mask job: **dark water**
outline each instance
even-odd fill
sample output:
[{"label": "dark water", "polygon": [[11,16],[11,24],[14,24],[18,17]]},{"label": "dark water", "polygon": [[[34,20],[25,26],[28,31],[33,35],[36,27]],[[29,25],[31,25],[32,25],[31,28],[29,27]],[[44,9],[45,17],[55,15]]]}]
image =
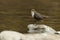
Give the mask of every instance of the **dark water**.
[{"label": "dark water", "polygon": [[[27,31],[27,25],[32,23],[40,24],[44,24],[48,25],[57,30],[60,30],[60,0],[0,0],[0,31],[5,30],[13,30],[21,32],[23,32],[23,33]],[[34,22],[37,20],[34,20],[31,16],[30,11],[33,7],[35,9],[42,14],[50,16],[48,19],[44,19],[44,22],[40,22],[40,20],[38,23]]]}]

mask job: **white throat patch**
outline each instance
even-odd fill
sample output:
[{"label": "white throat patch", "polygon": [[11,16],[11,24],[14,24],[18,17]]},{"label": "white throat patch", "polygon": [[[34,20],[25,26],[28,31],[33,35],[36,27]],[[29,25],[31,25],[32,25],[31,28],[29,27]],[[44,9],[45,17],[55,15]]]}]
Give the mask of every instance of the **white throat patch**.
[{"label": "white throat patch", "polygon": [[32,17],[34,17],[34,11],[31,11]]}]

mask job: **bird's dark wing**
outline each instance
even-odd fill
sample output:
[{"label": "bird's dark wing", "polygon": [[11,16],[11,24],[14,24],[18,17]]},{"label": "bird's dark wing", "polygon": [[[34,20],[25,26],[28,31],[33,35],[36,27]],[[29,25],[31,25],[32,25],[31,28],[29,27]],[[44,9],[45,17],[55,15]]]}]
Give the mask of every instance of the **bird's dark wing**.
[{"label": "bird's dark wing", "polygon": [[38,14],[34,14],[34,18],[38,20],[42,20],[43,19],[42,15]]},{"label": "bird's dark wing", "polygon": [[45,17],[39,13],[35,11],[36,12],[34,12],[36,17],[39,18],[43,19],[41,18]]},{"label": "bird's dark wing", "polygon": [[39,16],[41,18],[47,18],[49,16],[43,15],[42,14],[37,12],[38,11],[35,11],[35,15]]}]

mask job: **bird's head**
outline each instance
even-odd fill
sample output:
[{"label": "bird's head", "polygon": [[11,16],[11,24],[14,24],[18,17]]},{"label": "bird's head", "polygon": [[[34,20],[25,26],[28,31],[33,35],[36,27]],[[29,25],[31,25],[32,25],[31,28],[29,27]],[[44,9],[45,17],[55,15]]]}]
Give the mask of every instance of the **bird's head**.
[{"label": "bird's head", "polygon": [[31,11],[35,11],[35,9],[31,9]]},{"label": "bird's head", "polygon": [[31,13],[32,17],[34,17],[35,9],[31,9]]}]

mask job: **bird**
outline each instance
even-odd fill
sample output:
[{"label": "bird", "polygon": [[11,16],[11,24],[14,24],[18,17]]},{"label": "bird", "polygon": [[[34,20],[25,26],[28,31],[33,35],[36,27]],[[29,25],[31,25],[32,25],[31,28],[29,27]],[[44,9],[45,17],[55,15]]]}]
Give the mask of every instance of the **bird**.
[{"label": "bird", "polygon": [[42,20],[46,18],[48,18],[48,16],[43,15],[35,10],[36,9],[31,9],[31,12],[32,18],[36,19],[37,21]]}]

